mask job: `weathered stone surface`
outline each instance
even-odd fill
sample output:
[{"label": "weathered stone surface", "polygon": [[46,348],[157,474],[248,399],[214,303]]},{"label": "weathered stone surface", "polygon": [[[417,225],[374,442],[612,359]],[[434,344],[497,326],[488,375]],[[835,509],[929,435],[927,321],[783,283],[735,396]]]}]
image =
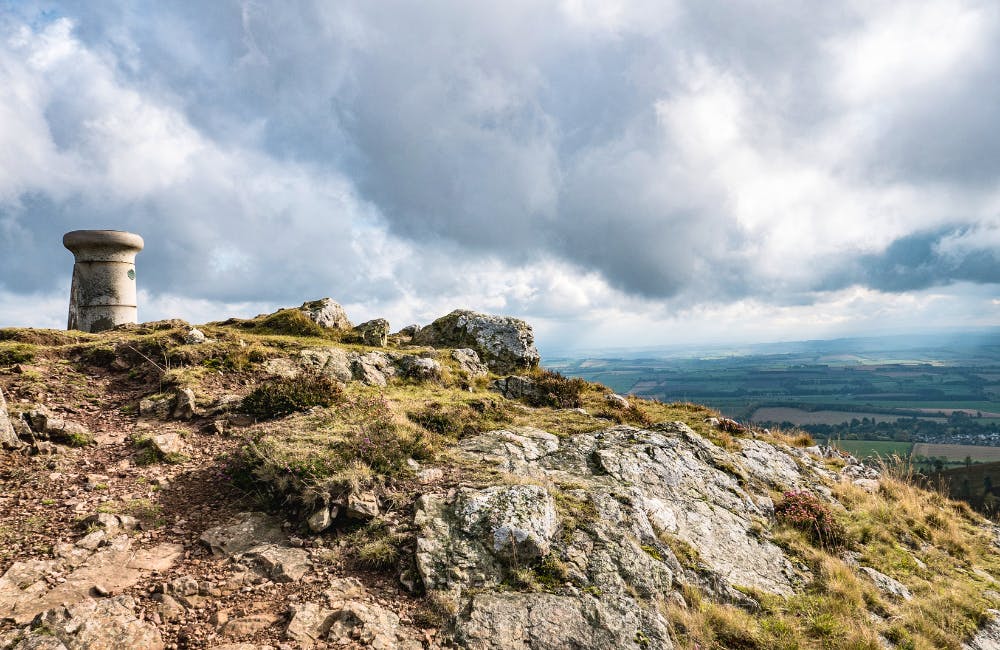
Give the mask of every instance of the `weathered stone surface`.
[{"label": "weathered stone surface", "polygon": [[649,648],[669,649],[673,647],[668,632],[667,622],[656,612],[650,613],[638,608],[619,619],[620,613],[611,611],[598,599],[588,596],[577,598],[541,593],[524,594],[484,594],[473,597],[468,613],[459,617],[456,633],[457,640],[461,647],[473,650],[509,650],[517,648],[576,648],[592,650],[615,650]]},{"label": "weathered stone surface", "polygon": [[388,341],[389,329],[389,323],[386,319],[377,318],[363,323],[355,327],[353,331],[357,334],[365,345],[376,347],[386,347]]},{"label": "weathered stone surface", "polygon": [[533,427],[519,427],[494,431],[462,439],[458,445],[464,457],[471,461],[481,459],[494,465],[503,471],[525,476],[535,476],[544,475],[544,471],[533,463],[540,458],[559,449],[559,439],[554,435]]},{"label": "weathered stone surface", "polygon": [[196,345],[204,343],[208,340],[205,334],[200,330],[196,328],[193,328],[185,334],[184,340],[185,344],[192,345]]},{"label": "weathered stone surface", "polygon": [[173,407],[174,400],[172,395],[153,395],[140,400],[139,409],[140,417],[156,419],[167,419]]},{"label": "weathered stone surface", "polygon": [[963,650],[1000,650],[1000,611],[993,609],[987,611],[990,617],[987,622],[968,643],[962,645]]},{"label": "weathered stone surface", "polygon": [[349,517],[360,519],[370,519],[377,516],[380,511],[377,497],[375,493],[368,491],[360,491],[352,490],[347,497],[345,508],[345,514]]},{"label": "weathered stone surface", "polygon": [[476,351],[470,348],[460,348],[452,351],[451,357],[458,363],[460,371],[465,373],[471,377],[479,377],[488,375],[489,369],[486,365],[482,363],[479,356]]},{"label": "weathered stone surface", "polygon": [[308,316],[308,317],[322,327],[330,329],[349,330],[353,327],[344,310],[341,306],[330,298],[323,298],[319,300],[305,302],[299,309]]},{"label": "weathered stone surface", "polygon": [[[93,589],[98,586],[107,593],[120,593],[140,580],[148,568],[141,560],[136,563],[136,557],[145,551],[135,551],[128,535],[109,536],[103,529],[90,534],[96,536],[101,550],[95,551],[79,545],[56,547],[56,558],[45,560],[33,560],[13,563],[0,580],[0,619],[7,619],[22,625],[28,623],[38,614],[54,607],[82,602],[90,599]],[[183,552],[183,547],[167,544],[146,551],[158,557],[157,570],[166,571]],[[63,580],[52,585],[45,578],[54,573],[62,574]]]},{"label": "weathered stone surface", "polygon": [[279,615],[268,612],[261,612],[238,618],[231,619],[224,624],[220,630],[222,635],[227,637],[239,639],[252,636],[266,629],[279,622],[283,618]]},{"label": "weathered stone surface", "polygon": [[259,573],[278,583],[299,581],[311,568],[307,552],[303,549],[273,544],[263,544],[249,549],[241,555],[241,560]]},{"label": "weathered stone surface", "polygon": [[335,620],[335,611],[312,602],[298,604],[294,603],[289,606],[289,615],[290,619],[284,636],[290,640],[296,641],[304,647],[311,647],[326,636]]},{"label": "weathered stone surface", "polygon": [[432,379],[440,377],[441,373],[441,364],[435,360],[430,358],[407,355],[400,358],[398,363],[403,376],[415,379],[424,380]]},{"label": "weathered stone surface", "polygon": [[401,625],[398,615],[376,604],[352,600],[346,602],[336,614],[328,633],[328,639],[336,645],[343,645],[353,641],[373,650],[422,650],[423,644]]},{"label": "weathered stone surface", "polygon": [[331,525],[332,521],[330,508],[324,505],[307,518],[307,524],[312,531],[317,533],[327,529]]},{"label": "weathered stone surface", "polygon": [[535,382],[531,379],[526,377],[513,375],[491,381],[489,388],[509,399],[534,399],[543,397],[542,393]]},{"label": "weathered stone surface", "polygon": [[0,392],[0,449],[20,449],[24,444],[19,439],[15,431],[8,412],[7,404],[1,389]]},{"label": "weathered stone surface", "polygon": [[32,623],[32,634],[53,636],[63,643],[68,650],[109,650],[119,648],[141,648],[151,650],[161,650],[164,646],[159,631],[152,624],[139,620],[135,614],[137,603],[129,596],[120,596],[114,598],[97,600],[87,599],[72,605],[50,609],[40,614]]},{"label": "weathered stone surface", "polygon": [[[796,463],[812,468],[804,452],[740,438],[741,450],[729,451],[707,441],[682,423],[664,423],[643,429],[623,425],[560,439],[537,429],[523,428],[492,431],[460,441],[458,454],[464,463],[483,463],[522,478],[513,485],[422,496],[417,503],[415,522],[418,533],[415,565],[427,591],[456,606],[458,645],[473,648],[572,647],[637,647],[636,637],[653,647],[669,647],[666,625],[653,602],[671,593],[677,583],[691,583],[725,601],[747,602],[737,587],[749,586],[780,595],[790,595],[810,577],[793,567],[780,548],[760,533],[759,522],[773,517],[773,505],[766,496],[768,486],[795,486],[819,480],[821,469],[802,471]],[[510,564],[501,549],[533,538],[534,523],[504,525],[505,512],[522,512],[515,498],[507,505],[499,495],[530,489],[533,499],[526,499],[531,522],[553,521],[538,537],[548,543],[537,551],[515,549],[519,560],[543,552],[558,559],[568,582],[581,590],[572,595],[489,593],[498,589]],[[549,492],[537,485],[524,485],[524,478],[559,487],[561,507],[550,520],[544,501]],[[697,554],[680,561],[672,552],[678,543],[691,547]],[[556,533],[561,517],[571,517],[573,527],[566,533]],[[602,594],[594,600],[585,589]]]},{"label": "weathered stone surface", "polygon": [[628,400],[620,394],[611,393],[605,396],[606,401],[611,407],[621,409],[628,409],[630,405]]},{"label": "weathered stone surface", "polygon": [[875,585],[880,591],[893,598],[905,600],[911,600],[913,596],[907,587],[893,578],[870,567],[861,566],[860,569]]},{"label": "weathered stone surface", "polygon": [[200,537],[200,541],[209,546],[214,555],[225,557],[243,553],[258,545],[270,543],[274,544],[286,542],[286,536],[281,532],[279,522],[273,518],[261,513],[246,512],[238,515],[229,523],[205,530]]},{"label": "weathered stone surface", "polygon": [[149,445],[153,449],[162,457],[171,457],[182,453],[184,449],[184,443],[179,432],[173,431],[167,431],[162,433],[150,436],[147,440]]},{"label": "weathered stone surface", "polygon": [[383,387],[387,385],[387,380],[395,375],[396,369],[392,361],[386,354],[378,352],[370,352],[353,359],[351,368],[354,378],[368,385]]},{"label": "weathered stone surface", "polygon": [[455,506],[455,511],[460,530],[472,536],[479,537],[496,556],[507,561],[528,562],[548,554],[553,536],[558,528],[554,501],[545,488],[535,485],[494,486],[481,490],[463,488],[459,490]]},{"label": "weathered stone surface", "polygon": [[42,438],[50,438],[57,441],[65,441],[77,444],[91,439],[90,431],[82,424],[70,421],[54,413],[46,407],[40,405],[27,412],[27,421],[35,435]]},{"label": "weathered stone surface", "polygon": [[196,398],[192,390],[188,388],[181,388],[176,390],[174,397],[171,416],[176,419],[190,419],[197,414]]},{"label": "weathered stone surface", "polygon": [[351,362],[351,356],[345,350],[338,348],[309,348],[301,351],[299,360],[300,366],[312,372],[328,377],[333,380],[346,383],[352,379]]},{"label": "weathered stone surface", "polygon": [[415,334],[412,340],[414,344],[439,347],[470,348],[476,351],[481,359],[493,372],[506,373],[536,367],[541,357],[535,347],[532,328],[525,322],[515,318],[489,315],[463,310],[456,310],[425,327]]}]

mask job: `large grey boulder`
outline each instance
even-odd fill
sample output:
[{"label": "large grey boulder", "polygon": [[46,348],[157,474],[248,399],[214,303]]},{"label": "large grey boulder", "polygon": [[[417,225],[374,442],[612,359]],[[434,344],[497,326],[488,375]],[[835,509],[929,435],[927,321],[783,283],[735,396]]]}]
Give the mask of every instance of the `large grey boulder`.
[{"label": "large grey boulder", "polygon": [[2,391],[0,391],[0,449],[17,449],[24,445],[17,436],[9,416],[6,402]]},{"label": "large grey boulder", "polygon": [[494,316],[466,310],[456,310],[436,320],[413,335],[412,344],[439,347],[472,348],[493,372],[506,373],[537,367],[541,357],[535,348],[532,327],[522,320],[505,316]]},{"label": "large grey boulder", "polygon": [[366,345],[374,347],[387,347],[390,326],[388,321],[382,318],[378,318],[363,323],[355,327],[353,331],[359,336],[362,342]]},{"label": "large grey boulder", "polygon": [[319,300],[305,302],[299,309],[312,320],[322,327],[330,329],[349,330],[353,327],[344,310],[341,306],[330,298],[323,298]]}]

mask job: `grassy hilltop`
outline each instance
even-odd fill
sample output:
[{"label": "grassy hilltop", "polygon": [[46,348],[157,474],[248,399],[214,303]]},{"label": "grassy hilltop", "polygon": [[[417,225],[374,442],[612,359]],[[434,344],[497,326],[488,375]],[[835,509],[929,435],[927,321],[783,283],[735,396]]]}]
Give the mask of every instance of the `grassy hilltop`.
[{"label": "grassy hilltop", "polygon": [[[59,588],[58,576],[79,575],[67,551],[102,529],[100,513],[114,515],[133,549],[178,548],[168,563],[128,574],[119,587],[87,591],[80,599],[130,596],[131,613],[163,647],[214,647],[235,641],[308,648],[318,643],[393,643],[401,647],[549,647],[553,638],[600,647],[765,648],[960,648],[993,621],[991,610],[1000,606],[1000,559],[996,527],[963,504],[913,485],[905,474],[867,470],[849,456],[816,447],[808,434],[794,430],[751,431],[698,404],[616,399],[608,387],[536,368],[510,373],[529,380],[519,398],[496,391],[499,374],[471,372],[447,349],[410,345],[409,335],[390,335],[386,347],[368,345],[353,331],[322,328],[295,309],[268,316],[200,325],[201,340],[180,320],[148,324],[97,334],[27,329],[0,329],[0,386],[23,448],[0,452],[0,575],[0,649],[47,629],[71,649],[74,637],[47,618],[19,618],[24,601]],[[206,533],[250,510],[274,516],[273,543],[308,569],[290,577],[271,565],[265,578],[252,578],[261,561],[205,541]],[[517,638],[496,620],[531,621],[531,611],[552,611],[550,627],[517,623]],[[32,563],[60,569],[20,582]],[[302,613],[307,605],[328,617],[309,628]],[[88,553],[107,553],[112,531]],[[194,579],[193,596],[172,584]],[[330,597],[348,581],[354,596]],[[513,526],[507,545],[489,546]]]}]

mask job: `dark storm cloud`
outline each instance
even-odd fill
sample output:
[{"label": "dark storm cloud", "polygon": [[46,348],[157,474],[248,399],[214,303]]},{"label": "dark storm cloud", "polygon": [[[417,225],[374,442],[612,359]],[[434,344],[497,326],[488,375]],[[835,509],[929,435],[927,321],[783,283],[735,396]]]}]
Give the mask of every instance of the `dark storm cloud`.
[{"label": "dark storm cloud", "polygon": [[[554,258],[580,270],[596,271],[614,288],[644,297],[718,301],[749,295],[800,301],[812,291],[856,282],[890,292],[960,281],[996,283],[995,247],[943,252],[935,244],[985,217],[943,214],[953,231],[898,236],[885,252],[858,254],[856,245],[803,240],[800,247],[817,246],[816,264],[769,265],[771,243],[792,226],[762,208],[748,218],[741,183],[756,190],[759,165],[787,156],[786,169],[811,163],[817,141],[835,149],[842,124],[865,123],[870,148],[825,164],[834,196],[848,183],[861,195],[887,185],[996,187],[1000,170],[991,123],[999,94],[990,80],[1000,58],[1000,41],[989,42],[943,86],[920,87],[873,116],[843,101],[832,43],[865,25],[868,15],[816,3],[654,3],[654,12],[601,23],[585,9],[579,17],[540,3],[221,2],[45,3],[21,5],[0,24],[9,40],[25,25],[37,36],[62,17],[72,20],[71,36],[88,55],[82,67],[45,68],[37,107],[52,143],[46,154],[95,173],[68,183],[39,173],[0,195],[0,285],[15,292],[46,291],[63,280],[51,271],[53,261],[66,262],[58,240],[66,229],[100,226],[139,230],[146,238],[144,285],[152,290],[215,300],[279,300],[337,291],[341,300],[387,299],[413,290],[413,277],[389,280],[378,269],[408,268],[426,294],[449,289],[446,278],[421,267],[440,265],[444,242],[456,268],[488,254],[516,267]],[[113,164],[136,146],[108,149],[94,128],[134,99],[148,105],[106,128],[136,129],[155,108],[163,125],[144,164],[160,150],[179,149],[192,172],[180,177],[152,168],[142,180]],[[5,55],[26,60],[32,53],[12,47]],[[831,219],[821,207],[802,219]],[[927,228],[925,217],[915,217],[910,232]]]},{"label": "dark storm cloud", "polygon": [[970,234],[966,228],[952,228],[929,233],[919,233],[895,240],[882,254],[862,256],[858,261],[855,277],[844,278],[851,283],[860,283],[883,291],[898,292],[923,289],[944,284],[963,281],[982,284],[1000,283],[1000,256],[996,248],[979,246],[956,255],[948,252],[942,245],[945,241],[957,237],[966,237]]}]

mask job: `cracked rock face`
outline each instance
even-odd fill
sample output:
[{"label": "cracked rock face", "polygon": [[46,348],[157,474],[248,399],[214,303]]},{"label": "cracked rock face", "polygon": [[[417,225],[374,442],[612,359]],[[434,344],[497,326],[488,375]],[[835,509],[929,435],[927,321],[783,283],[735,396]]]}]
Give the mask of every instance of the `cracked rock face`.
[{"label": "cracked rock face", "polygon": [[[759,522],[773,517],[773,505],[766,496],[766,485],[780,490],[806,486],[815,490],[822,470],[806,453],[753,440],[740,440],[743,448],[731,451],[710,443],[683,423],[668,422],[642,429],[623,425],[562,439],[532,427],[491,431],[462,440],[458,452],[463,462],[488,466],[516,477],[512,485],[461,488],[448,494],[425,494],[417,503],[417,568],[427,590],[457,606],[456,638],[462,647],[492,649],[532,647],[603,648],[671,647],[666,622],[657,603],[684,584],[694,584],[729,602],[748,602],[738,588],[750,587],[780,595],[792,595],[808,576],[798,573],[779,547],[763,536]],[[559,566],[558,582],[572,585],[559,593],[494,593],[518,570],[540,571],[546,566]],[[685,549],[683,563],[674,552]]]},{"label": "cracked rock face", "polygon": [[456,310],[426,326],[413,336],[412,342],[417,345],[428,345],[438,347],[467,348],[474,350],[490,370],[499,373],[506,373],[533,368],[539,364],[540,356],[534,344],[532,328],[525,321],[510,317],[488,315],[466,310]]},{"label": "cracked rock face", "polygon": [[543,487],[535,485],[516,485],[512,486],[499,486],[478,490],[464,488],[459,490],[454,509],[461,532],[471,535],[478,536],[496,557],[509,561],[528,562],[548,554],[552,538],[557,531],[558,523],[553,499]]}]

